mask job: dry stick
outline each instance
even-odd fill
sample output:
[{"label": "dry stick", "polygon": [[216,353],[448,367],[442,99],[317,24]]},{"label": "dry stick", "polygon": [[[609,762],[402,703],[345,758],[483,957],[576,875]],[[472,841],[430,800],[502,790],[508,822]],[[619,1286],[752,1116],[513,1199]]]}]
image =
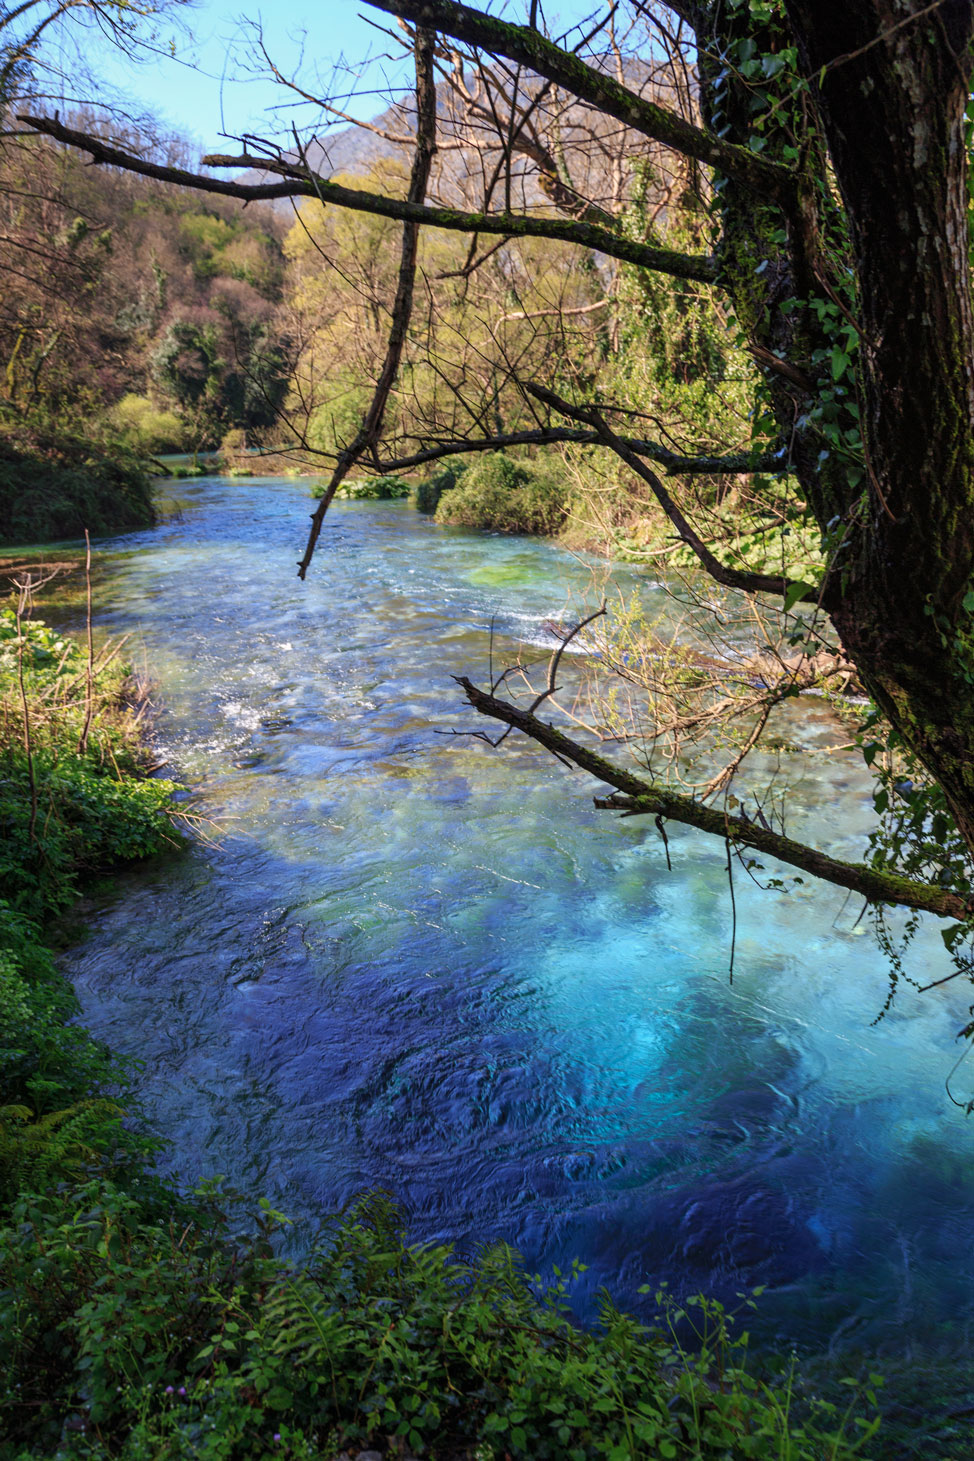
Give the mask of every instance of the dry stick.
[{"label": "dry stick", "polygon": [[607,607],[604,601],[600,607],[574,626],[555,648],[549,662],[546,689],[537,695],[530,707],[529,713],[534,714],[543,702],[543,701],[556,693],[558,688],[555,683],[558,668],[565,651],[572,640],[597,618],[601,617],[607,613]]},{"label": "dry stick", "polygon": [[710,807],[687,795],[641,778],[520,707],[477,688],[466,676],[456,677],[475,710],[523,732],[558,757],[570,762],[615,789],[608,798],[595,797],[595,807],[618,811],[628,816],[652,815],[693,827],[764,856],[770,856],[832,884],[861,893],[868,901],[917,909],[959,921],[968,921],[974,912],[972,901],[934,885],[921,883],[864,864],[844,861],[747,819]]},{"label": "dry stick", "polygon": [[94,672],[94,658],[92,612],[91,565],[91,549],[88,529],[85,527],[86,553],[85,571],[86,591],[87,663],[86,668],[85,715],[78,745],[78,755],[85,755],[87,748],[93,710]]},{"label": "dry stick", "polygon": [[[107,643],[101,653],[96,659],[94,665],[94,672],[96,676],[103,673],[115,660],[133,635],[130,633],[123,636],[115,643]],[[62,700],[66,702],[83,676],[79,675],[60,691]]]},{"label": "dry stick", "polygon": [[29,575],[19,586],[19,592],[17,613],[18,647],[18,678],[22,710],[24,745],[27,762],[28,777],[31,799],[31,809],[28,832],[30,842],[36,841],[35,832],[38,807],[38,798],[34,765],[29,706],[25,683],[23,657],[25,633],[23,623],[23,613],[28,601],[31,580]]},{"label": "dry stick", "polygon": [[[298,577],[303,580],[311,563],[325,515],[343,479],[368,449],[375,453],[389,397],[398,372],[412,311],[420,228],[416,222],[404,222],[400,268],[385,361],[369,408],[354,440],[341,451],[329,484],[314,514],[305,553],[298,565]],[[436,146],[436,91],[433,75],[433,33],[425,27],[417,27],[414,48],[416,71],[417,132],[408,196],[409,203],[422,204],[425,198]]]}]

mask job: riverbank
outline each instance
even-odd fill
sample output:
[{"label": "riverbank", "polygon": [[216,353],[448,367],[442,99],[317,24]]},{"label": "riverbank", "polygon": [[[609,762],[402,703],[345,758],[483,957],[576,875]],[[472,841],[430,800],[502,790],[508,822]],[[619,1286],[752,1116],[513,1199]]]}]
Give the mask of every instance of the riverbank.
[{"label": "riverbank", "polygon": [[87,439],[72,439],[61,431],[42,441],[35,432],[28,442],[20,443],[8,432],[0,437],[0,543],[5,546],[81,537],[87,529],[93,536],[151,525],[155,520],[152,480],[145,466],[133,455],[100,449]]},{"label": "riverbank", "polygon": [[[3,863],[0,869],[0,997],[4,1052],[0,1120],[0,1349],[7,1360],[0,1382],[0,1457],[261,1457],[329,1457],[342,1448],[442,1457],[765,1456],[819,1457],[837,1427],[849,1441],[859,1434],[850,1417],[819,1409],[798,1425],[791,1385],[765,1386],[744,1373],[744,1345],[733,1343],[718,1306],[702,1304],[688,1313],[701,1327],[701,1345],[688,1353],[675,1338],[687,1328],[679,1314],[653,1334],[605,1305],[601,1330],[582,1333],[563,1316],[566,1282],[540,1298],[510,1250],[499,1245],[464,1263],[443,1246],[409,1248],[396,1209],[378,1196],[357,1204],[325,1228],[299,1269],[273,1255],[284,1220],[263,1203],[255,1231],[242,1209],[211,1186],[187,1198],[152,1173],[157,1142],[131,1094],[131,1068],[73,1023],[77,1002],[53,962],[58,923],[93,877],[171,847],[170,784],[142,776],[139,695],[110,648],[70,640],[29,616],[30,585],[24,583],[0,619]],[[856,1448],[840,1439],[827,1454],[845,1458]]]}]

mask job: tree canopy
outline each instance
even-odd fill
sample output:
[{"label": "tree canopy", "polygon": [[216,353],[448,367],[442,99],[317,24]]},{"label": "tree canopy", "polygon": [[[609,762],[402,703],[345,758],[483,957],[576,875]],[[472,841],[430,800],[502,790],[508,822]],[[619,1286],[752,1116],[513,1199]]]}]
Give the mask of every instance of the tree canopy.
[{"label": "tree canopy", "polygon": [[[333,492],[357,462],[388,473],[436,458],[507,446],[561,443],[610,460],[630,492],[650,495],[701,572],[761,615],[764,670],[748,675],[681,659],[679,682],[700,681],[696,705],[672,698],[638,738],[637,769],[596,750],[589,731],[620,739],[604,714],[572,734],[551,724],[565,663],[556,651],[546,679],[517,696],[510,675],[464,689],[473,708],[598,776],[611,789],[598,805],[704,827],[744,854],[772,857],[861,893],[870,903],[930,911],[952,921],[945,937],[961,963],[974,901],[974,345],[970,271],[972,7],[963,0],[867,0],[856,6],[825,0],[633,0],[598,11],[575,41],[548,35],[537,3],[522,24],[452,0],[369,0],[370,8],[395,20],[416,58],[416,97],[401,102],[383,131],[409,165],[361,178],[332,177],[320,144],[257,145],[203,159],[220,177],[139,155],[121,139],[23,109],[19,125],[85,151],[95,163],[241,200],[303,199],[307,290],[315,291],[313,248],[328,251],[355,228],[371,237],[383,277],[371,346],[375,389],[331,444],[337,462],[299,569],[305,575]],[[877,776],[878,829],[865,862],[847,863],[786,836],[779,807],[759,802],[749,810],[731,795],[732,779],[780,706],[801,691],[822,660],[857,677],[875,705],[859,736]],[[647,420],[620,364],[626,310],[600,319],[611,277],[615,296],[635,301],[647,355],[652,321],[710,321],[668,365],[668,380],[689,389],[698,358],[716,350],[703,375],[742,382],[736,441],[674,439],[669,421]],[[660,775],[647,748],[733,709],[732,679],[744,730],[726,768],[686,794]],[[765,547],[758,558],[691,485],[701,479],[731,481]],[[628,690],[660,712],[659,676],[644,642],[640,661],[615,655]],[[529,251],[540,239],[577,253],[551,293]],[[471,289],[509,303],[475,351]],[[405,389],[425,369],[437,389]],[[800,563],[791,547],[797,538],[813,549]]]}]

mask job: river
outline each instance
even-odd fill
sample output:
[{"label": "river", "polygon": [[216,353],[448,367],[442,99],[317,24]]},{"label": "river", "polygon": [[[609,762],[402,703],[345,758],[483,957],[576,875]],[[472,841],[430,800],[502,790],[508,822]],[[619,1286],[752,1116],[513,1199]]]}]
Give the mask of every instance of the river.
[{"label": "river", "polygon": [[[806,1347],[841,1341],[871,1350],[963,1336],[974,1312],[974,1126],[945,1093],[971,991],[953,984],[919,997],[908,989],[879,1024],[888,967],[864,926],[835,890],[806,883],[785,897],[738,878],[734,981],[728,982],[731,915],[723,848],[690,830],[671,829],[671,872],[652,824],[593,810],[593,783],[513,736],[501,751],[449,732],[474,725],[451,676],[486,677],[490,618],[498,655],[560,616],[567,586],[584,589],[590,566],[547,543],[437,528],[405,503],[336,504],[307,584],[294,577],[310,506],[306,484],[272,479],[180,483],[183,511],[157,528],[101,545],[107,630],[131,635],[131,656],[158,681],[157,739],[197,810],[220,826],[219,841],[126,875],[94,908],[89,937],[64,958],[94,1032],[144,1062],[140,1090],[182,1182],[223,1174],[231,1185],[290,1214],[300,1243],[317,1218],[370,1187],[396,1194],[415,1239],[455,1241],[462,1250],[498,1236],[518,1246],[532,1272],[585,1261],[574,1302],[584,1316],[602,1283],[623,1306],[644,1310],[641,1285],[732,1294],[766,1284],[757,1327],[766,1343]],[[860,855],[870,796],[860,764],[841,754],[802,775],[803,827],[842,855]],[[946,972],[936,927],[920,930],[907,967],[922,980]],[[809,735],[841,740],[821,706],[809,703]],[[971,1095],[963,1063],[951,1088]]]}]

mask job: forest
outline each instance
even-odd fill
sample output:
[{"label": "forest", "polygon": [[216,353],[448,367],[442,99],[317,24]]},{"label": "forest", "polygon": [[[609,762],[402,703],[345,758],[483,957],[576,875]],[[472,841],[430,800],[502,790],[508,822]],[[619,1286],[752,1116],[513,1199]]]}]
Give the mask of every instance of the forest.
[{"label": "forest", "polygon": [[961,0],[809,4],[799,0],[624,0],[567,25],[531,6],[496,14],[451,0],[367,0],[372,24],[411,77],[364,113],[342,89],[278,65],[273,31],[253,29],[249,64],[313,120],[209,150],[103,97],[96,69],[70,86],[52,37],[102,33],[129,56],[176,10],[34,0],[1,12],[0,535],[8,597],[0,615],[0,1048],[0,1461],[38,1457],[607,1458],[962,1458],[974,1448],[971,1092],[974,954],[974,307],[973,11]]}]

